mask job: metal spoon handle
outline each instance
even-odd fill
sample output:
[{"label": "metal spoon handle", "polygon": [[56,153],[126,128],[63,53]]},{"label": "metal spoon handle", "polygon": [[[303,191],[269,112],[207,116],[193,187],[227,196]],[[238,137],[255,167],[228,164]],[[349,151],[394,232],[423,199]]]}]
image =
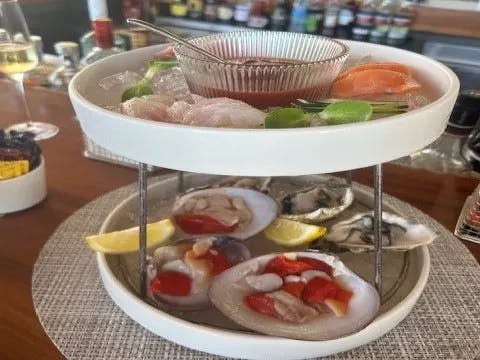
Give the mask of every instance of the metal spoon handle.
[{"label": "metal spoon handle", "polygon": [[223,63],[228,63],[224,60],[203,49],[194,45],[178,36],[163,28],[158,27],[150,23],[137,19],[129,18],[125,21],[130,24],[134,24],[138,26],[142,27],[151,31],[162,35],[174,41],[183,45],[196,52],[200,53],[205,56],[212,60]]}]

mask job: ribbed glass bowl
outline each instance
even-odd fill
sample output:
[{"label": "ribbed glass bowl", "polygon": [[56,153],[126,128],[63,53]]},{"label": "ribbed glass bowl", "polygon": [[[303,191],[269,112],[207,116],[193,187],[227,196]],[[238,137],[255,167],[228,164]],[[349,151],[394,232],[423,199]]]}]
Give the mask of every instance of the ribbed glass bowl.
[{"label": "ribbed glass bowl", "polygon": [[[244,101],[255,107],[262,108],[273,106],[284,106],[299,98],[315,100],[326,96],[333,81],[339,73],[349,53],[348,47],[336,40],[319,36],[295,33],[264,31],[239,31],[198,37],[190,40],[194,44],[211,52],[219,57],[229,61],[228,65],[213,61],[181,45],[175,47],[176,56],[192,93],[208,97],[226,97]],[[247,59],[263,59],[268,61],[260,64],[243,63]]]}]

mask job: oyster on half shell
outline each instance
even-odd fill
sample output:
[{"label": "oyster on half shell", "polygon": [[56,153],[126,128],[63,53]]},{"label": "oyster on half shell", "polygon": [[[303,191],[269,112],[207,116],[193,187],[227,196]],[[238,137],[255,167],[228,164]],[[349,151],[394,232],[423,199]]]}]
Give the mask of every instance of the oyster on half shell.
[{"label": "oyster on half shell", "polygon": [[[430,228],[422,224],[416,224],[400,216],[386,212],[382,212],[382,241],[383,249],[400,250],[409,250],[422,245],[426,245],[432,242],[435,238],[437,234]],[[373,212],[367,212],[358,214],[349,219],[340,222],[332,226],[324,238],[327,241],[333,242],[340,246],[349,248],[353,250],[365,250],[374,249],[374,227],[373,229],[374,217]]]},{"label": "oyster on half shell", "polygon": [[281,217],[296,221],[312,223],[316,223],[333,218],[346,209],[353,203],[354,195],[352,188],[345,184],[335,184],[331,182],[327,182],[312,186],[287,194],[279,199],[281,210]]},{"label": "oyster on half shell", "polygon": [[[283,254],[286,259],[297,259],[310,258],[328,264],[331,268],[331,278],[343,288],[353,293],[349,300],[346,312],[341,316],[331,311],[324,311],[310,307],[300,299],[289,294],[279,288],[282,284],[294,281],[301,281],[302,276],[328,276],[320,271],[313,271],[318,274],[311,275],[312,271],[305,271],[301,276],[288,275],[279,281],[277,274],[263,273],[270,261],[281,254],[271,254],[258,257],[239,264],[225,271],[212,282],[209,292],[211,303],[225,315],[240,325],[258,332],[274,336],[305,340],[329,340],[355,333],[363,328],[373,320],[379,310],[380,302],[379,296],[374,287],[350,270],[337,258],[327,254],[307,252],[293,252]],[[293,321],[289,318],[283,319],[263,314],[253,310],[247,305],[245,299],[258,291],[265,292],[281,301],[283,310],[297,318]]]}]

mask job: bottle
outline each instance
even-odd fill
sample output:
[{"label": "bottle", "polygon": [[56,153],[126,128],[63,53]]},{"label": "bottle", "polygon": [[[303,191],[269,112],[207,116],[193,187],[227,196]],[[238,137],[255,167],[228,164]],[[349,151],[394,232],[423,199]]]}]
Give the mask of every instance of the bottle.
[{"label": "bottle", "polygon": [[357,13],[355,17],[355,22],[354,26],[352,30],[352,39],[360,41],[367,41],[374,26],[374,19],[376,11],[375,12],[374,4],[368,1],[362,4]]},{"label": "bottle", "polygon": [[278,31],[286,31],[288,28],[288,9],[286,5],[285,0],[278,0],[277,5],[271,16],[271,21],[270,26],[271,30]]},{"label": "bottle", "polygon": [[[88,0],[88,8],[90,21],[101,18],[109,18],[108,9],[106,0]],[[88,54],[95,45],[95,39],[93,31],[89,31],[83,35],[80,39],[80,46],[82,54]],[[128,40],[126,36],[122,36],[119,34],[114,34],[114,40],[115,46],[124,50],[128,50]]]},{"label": "bottle", "polygon": [[49,76],[59,67],[55,63],[46,61],[44,57],[43,50],[43,44],[41,36],[31,35],[30,39],[34,45],[37,53],[38,60],[38,64],[35,68],[28,72],[24,74],[24,83],[30,86],[49,86]]},{"label": "bottle", "polygon": [[[125,19],[128,18],[133,18],[142,19],[143,17],[143,8],[142,1],[138,0],[123,0],[123,15]],[[108,13],[104,14],[98,14],[92,18],[101,18],[108,17]]]},{"label": "bottle", "polygon": [[81,65],[87,65],[99,60],[119,53],[124,50],[114,46],[113,37],[113,28],[111,19],[107,18],[103,18],[101,19],[96,19],[92,21],[92,25],[94,30],[94,34],[96,45],[81,61]]},{"label": "bottle", "polygon": [[217,5],[216,0],[206,0],[203,12],[203,16],[204,20],[212,22],[216,20],[217,16]]},{"label": "bottle", "polygon": [[385,0],[377,7],[373,22],[375,27],[371,30],[370,37],[369,41],[376,43],[386,43],[387,34],[389,33],[391,26],[393,14],[393,2],[390,0]]},{"label": "bottle", "polygon": [[338,15],[337,25],[337,29],[336,34],[338,38],[347,39],[351,38],[351,33],[354,21],[355,21],[356,7],[354,2],[348,2],[340,7]]},{"label": "bottle", "polygon": [[395,46],[400,46],[404,44],[407,40],[413,16],[413,13],[411,9],[407,7],[403,7],[405,8],[395,9],[392,21],[392,25],[389,30],[387,37],[387,44]]},{"label": "bottle", "polygon": [[335,36],[335,30],[337,26],[338,16],[340,8],[336,0],[330,0],[327,4],[325,11],[324,17],[322,34],[326,36]]},{"label": "bottle", "polygon": [[233,16],[235,23],[239,25],[244,26],[247,24],[249,17],[252,5],[250,1],[248,0],[241,0],[236,3],[236,4],[234,8],[234,12]]},{"label": "bottle", "polygon": [[188,17],[189,17],[193,19],[199,19],[202,17],[203,13],[203,9],[204,3],[203,5],[203,0],[187,0],[188,13]]},{"label": "bottle", "polygon": [[186,2],[182,0],[173,0],[170,4],[170,14],[175,17],[184,17],[186,16],[188,12],[188,8]]},{"label": "bottle", "polygon": [[74,42],[61,41],[54,44],[55,53],[60,56],[62,61],[62,65],[53,73],[49,76],[49,82],[52,86],[63,90],[67,90],[70,82],[74,75],[80,70],[79,59],[80,58],[79,45]]},{"label": "bottle", "polygon": [[267,11],[267,5],[264,0],[254,0],[251,10],[249,19],[246,26],[257,29],[262,29],[266,28],[269,22]]},{"label": "bottle", "polygon": [[234,10],[232,6],[229,2],[225,1],[221,1],[217,7],[217,19],[222,22],[225,23],[229,23],[231,22],[234,15]]},{"label": "bottle", "polygon": [[307,18],[305,22],[305,32],[311,34],[316,34],[321,32],[323,22],[324,14],[324,6],[322,0],[309,0],[307,10]]},{"label": "bottle", "polygon": [[304,32],[306,19],[308,14],[307,8],[307,4],[306,0],[295,0],[292,10],[290,19],[289,32]]}]

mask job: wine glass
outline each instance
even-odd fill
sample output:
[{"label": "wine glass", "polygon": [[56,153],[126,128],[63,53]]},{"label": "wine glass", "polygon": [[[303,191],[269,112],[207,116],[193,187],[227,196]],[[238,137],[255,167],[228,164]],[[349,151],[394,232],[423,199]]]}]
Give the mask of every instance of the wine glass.
[{"label": "wine glass", "polygon": [[32,121],[26,100],[23,82],[24,73],[34,69],[38,63],[38,56],[36,52],[35,46],[30,40],[30,34],[23,14],[17,0],[0,0],[0,35],[0,73],[4,73],[15,82],[17,89],[21,96],[28,122],[16,124],[5,130],[9,131],[14,130],[20,132],[30,132],[34,134],[36,140],[43,140],[55,136],[58,132],[59,128],[52,124]]}]

